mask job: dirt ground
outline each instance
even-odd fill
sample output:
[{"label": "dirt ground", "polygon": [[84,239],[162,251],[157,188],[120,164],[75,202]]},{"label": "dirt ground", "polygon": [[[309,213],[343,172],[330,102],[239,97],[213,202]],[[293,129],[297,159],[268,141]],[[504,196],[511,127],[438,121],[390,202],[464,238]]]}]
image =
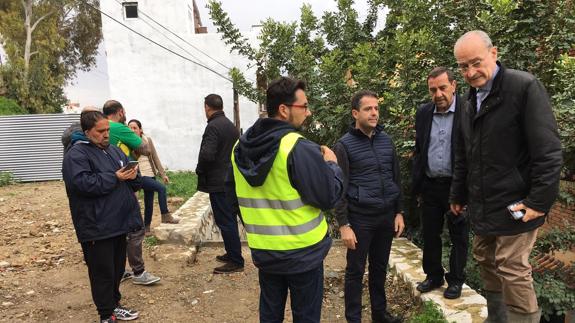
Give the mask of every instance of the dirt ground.
[{"label": "dirt ground", "polygon": [[[16,321],[31,322],[96,322],[99,318],[92,302],[87,272],[72,224],[63,183],[56,181],[30,184],[18,184],[0,188],[0,322]],[[122,283],[123,305],[140,311],[139,322],[153,322],[161,320],[168,322],[258,322],[258,292],[257,269],[252,264],[248,249],[244,247],[246,265],[244,273],[225,275],[213,275],[212,270],[217,264],[215,256],[222,253],[222,249],[217,247],[200,248],[195,263],[190,265],[181,260],[164,260],[160,257],[151,257],[152,253],[160,254],[174,248],[160,245],[145,250],[146,270],[162,278],[161,282],[152,286],[137,286],[128,281]],[[340,246],[333,246],[325,262],[325,288],[322,322],[345,322],[343,300],[343,274],[345,266],[345,249]],[[388,282],[388,307],[391,313],[408,317],[419,308],[402,282],[394,281],[390,278]],[[367,292],[364,292],[364,320],[370,317]],[[159,223],[159,210],[155,210],[152,227]],[[286,322],[291,322],[291,310],[286,309]],[[173,211],[178,205],[170,205]]]}]

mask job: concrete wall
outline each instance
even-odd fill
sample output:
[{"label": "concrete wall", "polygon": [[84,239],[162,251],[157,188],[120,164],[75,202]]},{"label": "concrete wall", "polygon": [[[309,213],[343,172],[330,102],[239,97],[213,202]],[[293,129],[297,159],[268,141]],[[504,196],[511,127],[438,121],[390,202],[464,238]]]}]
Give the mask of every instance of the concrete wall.
[{"label": "concrete wall", "polygon": [[[102,25],[107,61],[111,97],[121,102],[126,110],[128,119],[136,118],[142,122],[145,133],[152,137],[164,166],[174,170],[195,170],[200,143],[206,122],[203,106],[203,100],[206,95],[212,93],[220,94],[224,101],[224,110],[229,119],[233,121],[233,90],[230,82],[153,44],[110,19],[102,15]],[[101,0],[101,10],[157,42],[195,61],[201,62],[228,77],[227,69],[207,57],[192,47],[160,27],[142,13],[146,14],[218,61],[229,67],[236,67],[245,71],[249,61],[239,56],[230,54],[230,48],[225,45],[218,34],[194,34],[193,20],[193,6],[191,0],[137,0],[140,14],[136,19],[124,19],[123,8],[119,0]],[[240,117],[242,129],[246,130],[258,118],[258,106],[240,96]],[[244,73],[249,79],[255,79],[255,70]],[[255,39],[254,35],[249,35],[250,39]]]}]

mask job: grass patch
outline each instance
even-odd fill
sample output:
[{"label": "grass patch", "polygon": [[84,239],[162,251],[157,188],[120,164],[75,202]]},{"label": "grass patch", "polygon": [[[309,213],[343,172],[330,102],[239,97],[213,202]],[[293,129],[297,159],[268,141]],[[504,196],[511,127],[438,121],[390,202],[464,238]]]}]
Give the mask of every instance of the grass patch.
[{"label": "grass patch", "polygon": [[167,185],[167,195],[171,197],[175,197],[175,196],[184,198],[186,200],[195,194],[197,190],[197,176],[194,172],[188,171],[184,171],[176,172],[168,171],[167,174],[170,179],[170,184]]},{"label": "grass patch", "polygon": [[158,239],[154,236],[149,236],[144,238],[143,244],[146,248],[150,248],[154,246],[159,244],[159,243]]},{"label": "grass patch", "polygon": [[410,318],[409,323],[449,323],[445,318],[443,314],[440,310],[436,304],[430,301],[424,302],[420,313]]}]

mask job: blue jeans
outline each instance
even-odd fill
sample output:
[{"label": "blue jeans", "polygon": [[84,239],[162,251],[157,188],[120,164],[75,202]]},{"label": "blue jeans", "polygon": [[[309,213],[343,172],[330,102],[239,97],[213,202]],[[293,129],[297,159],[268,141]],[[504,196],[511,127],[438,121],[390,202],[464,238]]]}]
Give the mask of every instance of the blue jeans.
[{"label": "blue jeans", "polygon": [[152,218],[153,212],[153,208],[154,192],[158,192],[158,201],[161,213],[162,214],[170,213],[167,206],[166,187],[158,181],[156,181],[154,177],[142,176],[142,188],[144,191],[144,204],[145,208],[144,213],[144,222],[145,226],[150,226]]},{"label": "blue jeans", "polygon": [[244,260],[241,254],[241,245],[238,228],[237,215],[233,213],[231,208],[228,203],[225,192],[214,192],[209,194],[210,200],[215,222],[221,233],[223,240],[226,252],[230,260],[238,264],[244,265]]},{"label": "blue jeans", "polygon": [[259,271],[260,296],[260,302],[259,307],[261,323],[278,323],[283,322],[288,289],[290,292],[290,298],[293,320],[294,323],[314,322],[320,322],[323,293],[323,263],[317,268],[304,273],[294,274],[273,274]]}]

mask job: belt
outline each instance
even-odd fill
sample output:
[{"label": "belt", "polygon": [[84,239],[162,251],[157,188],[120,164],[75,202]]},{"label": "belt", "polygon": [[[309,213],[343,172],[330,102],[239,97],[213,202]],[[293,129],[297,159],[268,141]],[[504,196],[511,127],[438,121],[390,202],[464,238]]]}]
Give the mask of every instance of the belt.
[{"label": "belt", "polygon": [[429,182],[441,184],[450,184],[452,180],[452,177],[430,177],[426,176],[426,178]]}]

